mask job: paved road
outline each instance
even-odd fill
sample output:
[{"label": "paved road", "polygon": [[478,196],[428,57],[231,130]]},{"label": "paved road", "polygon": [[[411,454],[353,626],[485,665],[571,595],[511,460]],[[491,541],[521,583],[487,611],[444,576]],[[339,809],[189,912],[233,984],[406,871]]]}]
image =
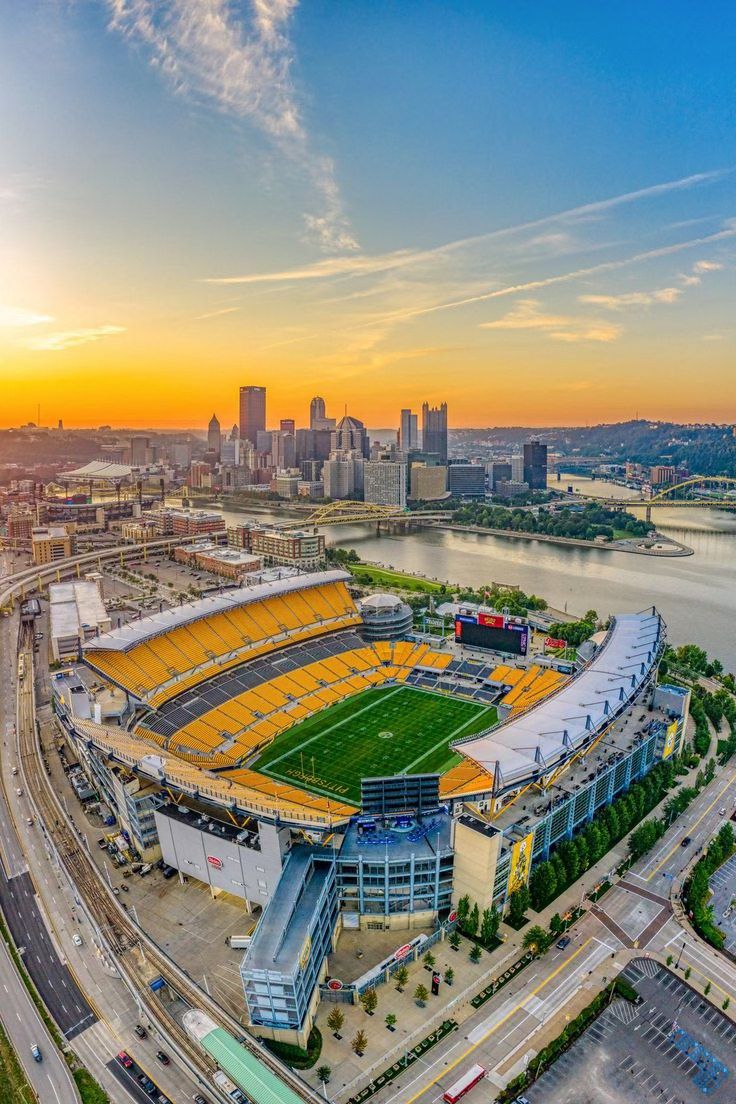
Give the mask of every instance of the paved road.
[{"label": "paved road", "polygon": [[[68,1067],[60,1056],[19,976],[4,943],[0,940],[0,976],[2,1019],[6,1031],[31,1084],[42,1103],[77,1104],[78,1098],[76,1087]],[[31,1047],[34,1043],[38,1046],[44,1059],[39,1064],[32,1058]]]},{"label": "paved road", "polygon": [[[724,822],[719,810],[732,811],[736,794],[736,764],[729,764],[666,834],[657,850],[632,868],[571,930],[572,944],[562,952],[555,949],[530,966],[501,993],[462,1022],[460,1030],[442,1042],[381,1093],[382,1104],[437,1104],[445,1090],[475,1061],[490,1071],[491,1082],[499,1087],[522,1069],[526,1058],[540,1048],[534,1038],[553,1018],[576,1012],[593,997],[605,977],[611,978],[636,952],[672,954],[682,972],[689,966],[692,982],[702,987],[709,980],[712,986],[711,1000],[720,1006],[727,997],[736,1008],[736,967],[683,928],[677,904],[671,900],[672,886],[677,894],[686,869]],[[365,1078],[337,1093],[342,1101],[357,1091]],[[680,846],[685,835],[692,839],[687,847]]]}]

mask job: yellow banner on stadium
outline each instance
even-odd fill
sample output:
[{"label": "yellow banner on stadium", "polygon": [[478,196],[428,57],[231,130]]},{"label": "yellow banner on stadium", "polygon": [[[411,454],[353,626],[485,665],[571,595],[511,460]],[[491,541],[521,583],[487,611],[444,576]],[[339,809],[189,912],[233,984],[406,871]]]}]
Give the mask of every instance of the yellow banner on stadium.
[{"label": "yellow banner on stadium", "polygon": [[678,721],[674,721],[667,727],[666,736],[663,752],[663,759],[667,758],[673,754],[675,747],[678,729]]},{"label": "yellow banner on stadium", "polygon": [[527,883],[531,865],[533,838],[533,832],[514,844],[512,851],[508,887],[508,894],[513,893]]}]

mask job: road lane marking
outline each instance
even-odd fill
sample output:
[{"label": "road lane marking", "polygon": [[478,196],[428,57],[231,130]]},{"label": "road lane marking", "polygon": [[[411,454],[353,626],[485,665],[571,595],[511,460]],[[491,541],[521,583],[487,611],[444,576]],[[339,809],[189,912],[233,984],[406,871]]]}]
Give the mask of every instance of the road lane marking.
[{"label": "road lane marking", "polygon": [[492,1035],[517,1012],[523,1008],[527,1000],[534,996],[544,988],[584,950],[592,940],[591,936],[564,962],[559,965],[553,972],[511,1009],[503,1017],[498,1023],[488,1029],[481,1038],[466,1049],[459,1057],[449,1064],[427,1085],[408,1099],[404,1104],[411,1104],[422,1096]]},{"label": "road lane marking", "polygon": [[[693,824],[688,827],[691,833],[702,821],[714,807],[723,797],[726,792],[736,781],[736,774],[723,788]],[[681,841],[677,841],[664,857],[643,880],[650,881],[653,877],[677,850],[681,845]]]}]

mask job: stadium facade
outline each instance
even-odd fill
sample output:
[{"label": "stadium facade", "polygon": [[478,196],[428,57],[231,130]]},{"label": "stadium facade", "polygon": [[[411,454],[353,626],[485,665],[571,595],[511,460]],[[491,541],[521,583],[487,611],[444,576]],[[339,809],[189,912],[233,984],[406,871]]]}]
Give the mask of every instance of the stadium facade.
[{"label": "stadium facade", "polygon": [[[118,724],[103,724],[99,707],[86,705],[65,674],[54,675],[55,711],[108,799],[142,792],[148,831],[153,820],[161,856],[181,873],[242,899],[247,910],[262,910],[240,969],[250,1023],[261,1034],[305,1046],[320,997],[330,990],[329,959],[342,929],[405,931],[403,953],[418,954],[430,929],[440,938],[460,897],[503,909],[509,894],[528,879],[532,866],[659,761],[681,750],[690,699],[679,688],[654,685],[666,627],[655,609],[615,617],[590,656],[569,678],[540,656],[516,656],[505,661],[453,645],[433,648],[425,641],[367,638],[344,571],[324,571],[231,591],[136,621],[85,643],[84,660],[99,678],[127,694],[128,709]],[[387,978],[401,960],[397,957],[372,965],[361,978],[339,983],[350,996]],[[421,717],[406,740],[399,725],[381,727],[382,717]]]}]

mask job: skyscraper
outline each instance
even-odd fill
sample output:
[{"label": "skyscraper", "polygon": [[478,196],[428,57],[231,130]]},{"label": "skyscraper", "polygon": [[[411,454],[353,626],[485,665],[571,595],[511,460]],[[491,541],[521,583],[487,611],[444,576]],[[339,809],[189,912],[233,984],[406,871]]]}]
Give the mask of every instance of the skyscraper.
[{"label": "skyscraper", "polygon": [[250,441],[254,446],[257,442],[257,432],[265,430],[266,422],[266,388],[259,386],[245,386],[240,388],[239,399],[239,422],[241,439]]},{"label": "skyscraper", "polygon": [[447,402],[442,403],[440,407],[432,408],[425,402],[422,407],[422,448],[424,453],[437,455],[442,462],[447,461],[448,451]]},{"label": "skyscraper", "polygon": [[280,432],[285,433],[289,433],[294,434],[296,430],[295,429],[295,423],[294,419],[280,419]]},{"label": "skyscraper", "polygon": [[318,423],[324,420],[326,416],[326,410],[325,401],[322,397],[316,396],[311,400],[310,407],[310,428],[313,429],[319,428]]},{"label": "skyscraper", "polygon": [[214,454],[219,461],[221,455],[221,430],[219,421],[214,413],[208,425],[207,442],[207,451]]},{"label": "skyscraper", "polygon": [[398,445],[402,452],[407,453],[411,450],[418,448],[418,417],[410,409],[401,409],[398,439]]},{"label": "skyscraper", "polygon": [[332,450],[351,451],[356,451],[366,458],[370,456],[370,442],[364,425],[360,420],[345,415],[337,425],[332,434],[331,446]]},{"label": "skyscraper", "polygon": [[534,438],[523,445],[523,479],[532,490],[547,490],[547,445]]}]

